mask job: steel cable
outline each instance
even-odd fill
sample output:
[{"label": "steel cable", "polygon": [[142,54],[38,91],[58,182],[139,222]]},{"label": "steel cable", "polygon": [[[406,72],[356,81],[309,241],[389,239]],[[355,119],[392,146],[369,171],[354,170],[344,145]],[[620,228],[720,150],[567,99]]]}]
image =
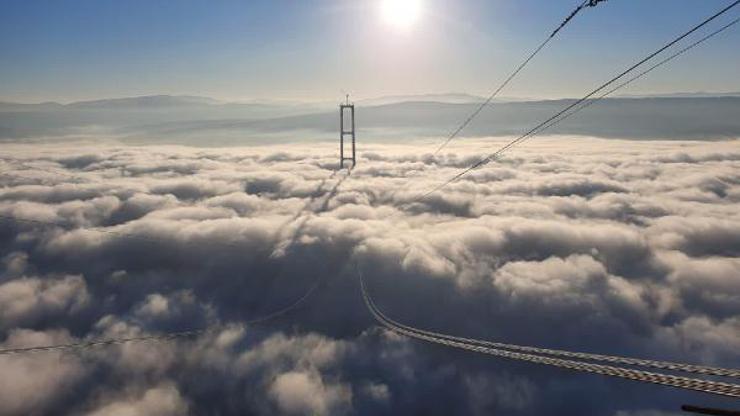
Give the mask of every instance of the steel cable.
[{"label": "steel cable", "polygon": [[[0,355],[11,355],[27,353],[58,351],[116,345],[138,342],[147,342],[152,341],[167,342],[181,338],[188,338],[200,335],[215,330],[212,328],[203,328],[205,329],[192,330],[155,335],[124,338],[113,338],[74,343],[44,346],[3,349],[0,349]],[[243,322],[244,325],[255,325],[264,323],[275,319],[288,313],[297,308],[307,300],[315,291],[323,281],[323,279],[317,279],[303,295],[291,304],[283,308],[262,317]]]},{"label": "steel cable", "polygon": [[740,397],[740,385],[727,383],[651,372],[599,364],[595,364],[511,351],[444,338],[426,334],[410,327],[399,326],[385,316],[377,307],[370,296],[361,273],[358,268],[358,273],[364,302],[377,322],[394,332],[414,338],[451,347],[487,354],[500,357],[548,365],[573,370],[622,378],[630,380],[639,381],[731,397]]},{"label": "steel cable", "polygon": [[[157,341],[166,342],[181,338],[187,338],[203,334],[212,330],[212,328],[200,329],[154,335],[136,337],[103,339],[84,342],[42,346],[0,349],[0,355],[12,355],[28,353],[59,351],[125,344],[126,343]],[[262,317],[243,322],[246,325],[255,325],[270,321],[286,314],[297,308],[307,300],[316,290],[325,279],[317,279],[302,296],[292,303],[285,307]],[[0,220],[7,220],[47,226],[49,225],[64,226],[60,223],[28,219],[22,219],[9,216],[0,215]],[[81,229],[90,232],[98,232],[131,238],[142,239],[140,235],[97,229]],[[338,187],[349,175],[339,179],[334,189]],[[145,237],[144,240],[157,242],[161,239],[150,239]],[[319,190],[323,189],[324,182],[319,186]],[[334,172],[328,179],[332,178],[337,174]]]},{"label": "steel cable", "polygon": [[430,191],[417,197],[415,201],[421,200],[438,191],[472,171],[488,163],[502,153],[536,133],[574,108],[579,106],[591,98],[626,76],[628,74],[697,31],[735,7],[740,4],[740,0],[737,0],[732,3],[679,36],[623,71],[619,74],[566,107],[517,138],[485,157]]},{"label": "steel cable", "polygon": [[579,359],[645,367],[707,375],[740,378],[740,369],[732,369],[663,361],[597,354],[533,347],[454,336],[420,329],[402,324],[385,316],[388,321],[397,326],[431,336],[461,342],[517,351]]},{"label": "steel cable", "polygon": [[596,98],[590,99],[583,103],[578,107],[573,109],[568,113],[550,123],[528,137],[528,139],[558,124],[574,115],[584,109],[594,104],[620,90],[626,87],[660,67],[679,57],[685,53],[711,39],[740,22],[740,17],[725,25],[687,46],[683,48],[652,66],[606,92]]},{"label": "steel cable", "polygon": [[578,13],[586,7],[595,7],[599,1],[595,3],[591,0],[585,0],[536,48],[504,81],[501,85],[482,102],[463,122],[453,133],[449,135],[443,143],[438,147],[434,153],[435,156],[443,149],[477,117],[483,109],[489,105],[492,101],[541,51]]}]

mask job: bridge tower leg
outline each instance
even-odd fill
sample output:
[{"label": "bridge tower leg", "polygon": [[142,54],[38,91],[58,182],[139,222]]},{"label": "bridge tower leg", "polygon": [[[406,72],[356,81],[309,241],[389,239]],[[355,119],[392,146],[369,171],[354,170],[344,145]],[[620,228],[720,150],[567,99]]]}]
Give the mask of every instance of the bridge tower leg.
[{"label": "bridge tower leg", "polygon": [[[348,96],[345,103],[340,104],[340,168],[344,168],[345,161],[351,161],[353,168],[356,164],[356,147],[355,110],[354,104],[350,104]],[[351,157],[345,157],[345,137],[351,137]]]}]

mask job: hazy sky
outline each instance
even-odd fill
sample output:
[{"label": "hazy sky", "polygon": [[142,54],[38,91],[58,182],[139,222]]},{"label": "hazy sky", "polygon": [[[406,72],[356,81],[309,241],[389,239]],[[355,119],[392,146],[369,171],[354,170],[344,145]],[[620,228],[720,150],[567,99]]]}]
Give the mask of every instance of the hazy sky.
[{"label": "hazy sky", "polygon": [[[193,94],[225,99],[284,99],[335,100],[346,90],[361,98],[395,94],[458,92],[485,94],[496,84],[573,9],[577,0],[421,0],[421,14],[411,23],[394,23],[383,12],[382,0],[322,0],[178,1],[153,0],[1,1],[0,21],[0,100],[33,102],[46,100],[67,101],[96,98],[153,94]],[[730,2],[726,0],[611,0],[578,16],[562,34],[503,95],[526,97],[558,97],[579,95]],[[690,91],[740,91],[739,31],[735,28],[632,87],[631,93]],[[737,10],[721,21],[725,22],[739,15]]]}]

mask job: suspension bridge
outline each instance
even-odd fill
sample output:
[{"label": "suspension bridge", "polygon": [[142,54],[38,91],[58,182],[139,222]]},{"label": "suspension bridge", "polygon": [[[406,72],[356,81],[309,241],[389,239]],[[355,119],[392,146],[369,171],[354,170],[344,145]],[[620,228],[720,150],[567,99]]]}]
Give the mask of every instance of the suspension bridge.
[{"label": "suspension bridge", "polygon": [[[375,322],[388,330],[413,339],[442,346],[500,358],[521,361],[599,375],[740,399],[740,384],[735,380],[740,378],[740,369],[736,369],[562,350],[468,338],[422,329],[393,320],[379,308],[372,297],[361,267],[357,263],[354,268],[364,304]],[[668,63],[733,27],[740,21],[740,16],[709,31],[681,47],[682,42],[706,28],[740,4],[739,0],[729,4],[622,71],[581,98],[566,106],[510,142],[488,154],[431,190],[420,194],[413,202],[418,203],[475,170],[495,160],[505,152],[547,130]],[[183,331],[135,337],[90,340],[65,344],[2,349],[0,355],[15,355],[46,352],[77,350],[139,342],[170,342],[178,339],[191,338],[216,330],[216,326]],[[576,16],[589,8],[596,7],[606,0],[586,0],[579,5],[466,119],[443,140],[433,153],[437,154],[451,143],[534,59]],[[329,200],[349,177],[349,173],[356,162],[355,156],[354,107],[347,102],[341,109],[343,115],[346,108],[352,112],[352,131],[346,131],[342,123],[341,166],[347,159],[352,162],[346,174],[336,178],[337,172],[322,181],[315,195],[327,195],[320,203],[321,209],[327,209]],[[318,289],[323,280],[317,280],[297,299],[267,315],[243,322],[248,325],[264,324],[295,310],[305,303]],[[162,241],[145,235],[100,228],[89,228],[81,230],[154,243]],[[66,227],[61,223],[10,216],[0,216],[0,220],[44,227]],[[300,220],[316,201],[312,198],[288,223]],[[344,158],[344,135],[352,136],[351,159]],[[337,179],[329,193],[323,188],[333,179]],[[73,177],[84,182],[90,179]]]}]

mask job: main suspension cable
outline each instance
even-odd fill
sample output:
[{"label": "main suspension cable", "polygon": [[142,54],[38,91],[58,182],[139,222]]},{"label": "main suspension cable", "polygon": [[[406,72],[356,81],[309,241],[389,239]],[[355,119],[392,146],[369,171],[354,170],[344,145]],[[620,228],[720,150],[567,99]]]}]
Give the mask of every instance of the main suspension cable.
[{"label": "main suspension cable", "polygon": [[737,0],[732,3],[692,28],[623,71],[619,74],[595,89],[582,98],[567,106],[563,109],[517,138],[485,157],[430,191],[417,197],[415,201],[423,199],[445,187],[470,172],[488,163],[502,153],[539,131],[543,128],[596,95],[655,57],[729,11],[740,4],[740,0]]},{"label": "main suspension cable", "polygon": [[413,338],[450,347],[516,360],[548,365],[573,370],[668,386],[707,393],[731,397],[740,397],[740,385],[734,384],[640,370],[557,358],[508,350],[467,342],[457,339],[453,339],[435,336],[410,327],[399,326],[393,321],[389,319],[379,310],[370,296],[363,278],[361,271],[357,268],[363,299],[368,309],[376,321],[391,331]]},{"label": "main suspension cable", "polygon": [[460,126],[449,135],[443,143],[441,143],[434,153],[435,156],[442,150],[468,126],[481,112],[484,108],[490,104],[493,100],[540,52],[546,45],[552,41],[555,37],[577,14],[587,7],[595,7],[598,3],[607,0],[585,0],[533,51],[504,81],[500,86],[496,89],[462,122]]}]

